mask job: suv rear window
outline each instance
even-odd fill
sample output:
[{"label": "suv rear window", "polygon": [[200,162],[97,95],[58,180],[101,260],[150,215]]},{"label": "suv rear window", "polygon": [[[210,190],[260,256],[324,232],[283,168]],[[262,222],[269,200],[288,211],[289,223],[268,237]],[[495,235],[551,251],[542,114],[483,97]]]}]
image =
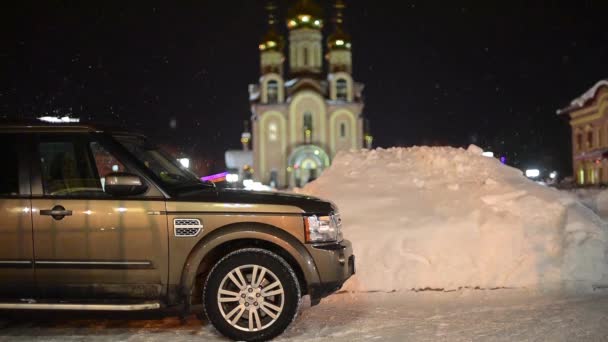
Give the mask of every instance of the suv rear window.
[{"label": "suv rear window", "polygon": [[13,196],[19,194],[19,155],[17,151],[18,142],[16,134],[0,134],[0,146],[2,146],[3,155],[2,158],[3,165],[0,169],[0,195],[5,195]]}]

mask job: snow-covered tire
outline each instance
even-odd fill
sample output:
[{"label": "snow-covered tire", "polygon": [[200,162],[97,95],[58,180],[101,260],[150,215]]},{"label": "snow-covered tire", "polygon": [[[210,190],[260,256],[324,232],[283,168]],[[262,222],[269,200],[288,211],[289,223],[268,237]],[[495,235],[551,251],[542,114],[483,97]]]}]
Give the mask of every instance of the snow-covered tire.
[{"label": "snow-covered tire", "polygon": [[285,260],[276,254],[264,249],[254,248],[246,248],[232,252],[220,260],[210,271],[203,288],[203,301],[205,313],[209,320],[217,330],[228,338],[241,341],[264,341],[269,340],[281,334],[291,323],[297,315],[301,299],[301,293],[299,283],[293,270]]}]

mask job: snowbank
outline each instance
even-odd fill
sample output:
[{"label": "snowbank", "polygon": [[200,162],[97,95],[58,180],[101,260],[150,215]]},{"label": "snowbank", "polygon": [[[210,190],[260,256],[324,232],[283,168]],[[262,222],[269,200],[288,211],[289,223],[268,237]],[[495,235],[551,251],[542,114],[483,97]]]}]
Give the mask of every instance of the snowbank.
[{"label": "snowbank", "polygon": [[495,159],[481,156],[479,148],[472,146],[468,150],[445,147],[423,147],[365,150],[339,154],[321,177],[299,191],[332,200],[339,206],[343,219],[345,236],[353,242],[357,260],[357,275],[345,285],[345,289],[355,291],[386,291],[420,289],[437,289],[522,287],[536,289],[565,289],[590,290],[594,286],[608,283],[607,229],[603,221],[571,195],[535,183],[525,178],[520,171],[501,164]]},{"label": "snowbank", "polygon": [[608,219],[608,190],[600,188],[586,188],[582,189],[574,189],[569,191],[576,196],[579,201],[588,207],[605,220]]}]

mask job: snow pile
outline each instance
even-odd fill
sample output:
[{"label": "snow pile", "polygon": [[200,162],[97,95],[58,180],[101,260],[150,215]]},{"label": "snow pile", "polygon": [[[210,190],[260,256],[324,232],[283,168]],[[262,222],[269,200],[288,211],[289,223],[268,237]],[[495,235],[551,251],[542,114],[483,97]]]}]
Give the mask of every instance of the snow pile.
[{"label": "snow pile", "polygon": [[570,191],[577,197],[579,201],[592,210],[602,218],[605,220],[608,219],[608,190],[604,189],[596,188],[586,188],[582,189],[575,189]]},{"label": "snow pile", "polygon": [[569,194],[537,184],[525,178],[520,171],[501,164],[495,159],[481,156],[481,149],[472,145],[468,150],[445,147],[415,147],[354,151],[339,154],[321,177],[299,191],[332,200],[339,206],[344,225],[344,235],[353,242],[357,261],[357,275],[345,285],[345,289],[356,291],[383,291],[425,289],[437,289],[522,287],[542,290],[557,289],[588,290],[596,286],[608,283],[607,229],[603,221]]}]

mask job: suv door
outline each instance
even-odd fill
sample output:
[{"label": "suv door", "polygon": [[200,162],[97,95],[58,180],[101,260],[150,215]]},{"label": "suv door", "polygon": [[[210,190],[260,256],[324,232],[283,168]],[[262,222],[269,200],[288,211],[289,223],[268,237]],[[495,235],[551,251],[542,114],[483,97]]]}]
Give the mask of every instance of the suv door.
[{"label": "suv door", "polygon": [[34,296],[35,285],[33,263],[34,259],[33,254],[32,225],[30,194],[28,155],[27,147],[28,143],[25,135],[21,134],[0,132],[0,146],[2,150],[2,159],[3,165],[0,169],[0,297],[7,298],[18,296],[29,298]]},{"label": "suv door", "polygon": [[32,204],[36,211],[33,217],[36,277],[42,296],[47,298],[130,299],[156,299],[165,293],[168,273],[168,244],[164,197],[151,183],[145,195],[133,197],[114,197],[104,192],[104,177],[111,172],[128,172],[138,174],[135,169],[122,159],[105,144],[103,137],[96,134],[40,134],[36,142],[39,163],[34,170],[37,180]]}]

